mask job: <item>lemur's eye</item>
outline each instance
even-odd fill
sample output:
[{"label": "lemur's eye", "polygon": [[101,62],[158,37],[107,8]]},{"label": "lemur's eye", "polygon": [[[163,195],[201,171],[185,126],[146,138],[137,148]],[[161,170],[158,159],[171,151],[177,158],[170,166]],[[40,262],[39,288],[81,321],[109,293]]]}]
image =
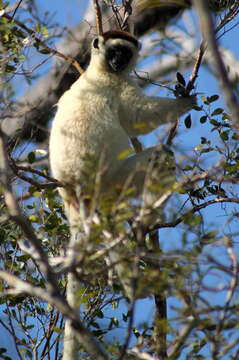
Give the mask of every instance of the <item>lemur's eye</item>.
[{"label": "lemur's eye", "polygon": [[93,47],[95,48],[99,48],[99,39],[97,38],[95,38],[93,42]]}]

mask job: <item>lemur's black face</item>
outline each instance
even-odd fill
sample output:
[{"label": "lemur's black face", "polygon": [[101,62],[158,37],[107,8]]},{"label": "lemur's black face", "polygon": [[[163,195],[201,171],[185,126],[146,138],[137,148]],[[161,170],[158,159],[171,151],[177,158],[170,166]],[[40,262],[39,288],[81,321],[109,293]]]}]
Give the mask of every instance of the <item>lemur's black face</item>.
[{"label": "lemur's black face", "polygon": [[129,64],[129,63],[133,56],[133,52],[132,51],[129,47],[119,44],[117,45],[113,45],[109,47],[106,51],[106,61],[110,71],[117,72],[121,72],[126,69]]}]

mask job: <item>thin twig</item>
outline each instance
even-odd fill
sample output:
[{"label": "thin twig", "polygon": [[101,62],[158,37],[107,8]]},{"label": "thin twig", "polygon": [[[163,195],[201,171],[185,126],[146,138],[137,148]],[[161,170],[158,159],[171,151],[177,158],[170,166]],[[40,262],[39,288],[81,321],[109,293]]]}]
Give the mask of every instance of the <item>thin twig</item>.
[{"label": "thin twig", "polygon": [[12,20],[14,20],[14,18],[18,9],[20,6],[23,0],[19,0],[15,7],[12,17]]},{"label": "thin twig", "polygon": [[189,93],[194,88],[195,82],[198,76],[199,69],[201,65],[202,61],[206,48],[204,43],[202,42],[201,42],[197,58],[189,81],[187,85],[186,90]]},{"label": "thin twig", "polygon": [[132,1],[134,0],[123,0],[124,14],[124,16],[123,21],[121,26],[122,30],[126,31],[130,31],[130,27],[128,22],[130,17],[132,13]]},{"label": "thin twig", "polygon": [[197,206],[196,206],[175,220],[171,222],[165,223],[158,223],[146,231],[147,232],[154,230],[157,230],[161,228],[171,228],[175,227],[182,222],[187,218],[193,214],[211,205],[219,203],[235,203],[239,204],[239,198],[228,198],[224,197],[226,198],[216,198],[216,199],[205,202]]}]

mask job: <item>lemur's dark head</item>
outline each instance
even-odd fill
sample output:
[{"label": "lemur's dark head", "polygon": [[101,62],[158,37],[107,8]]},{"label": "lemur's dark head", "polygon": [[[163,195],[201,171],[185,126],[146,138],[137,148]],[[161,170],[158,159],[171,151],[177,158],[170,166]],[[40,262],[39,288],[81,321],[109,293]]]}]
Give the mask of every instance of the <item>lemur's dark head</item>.
[{"label": "lemur's dark head", "polygon": [[98,36],[93,40],[92,44],[91,61],[97,66],[107,71],[114,73],[129,73],[134,67],[136,63],[138,55],[141,45],[139,41],[132,35],[126,32],[120,31],[107,31],[102,36]]}]

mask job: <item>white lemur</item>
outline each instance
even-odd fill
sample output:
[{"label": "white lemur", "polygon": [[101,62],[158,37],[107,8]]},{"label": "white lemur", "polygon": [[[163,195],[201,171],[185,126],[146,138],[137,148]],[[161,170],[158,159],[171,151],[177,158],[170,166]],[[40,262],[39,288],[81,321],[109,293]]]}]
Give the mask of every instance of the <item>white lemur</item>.
[{"label": "white lemur", "polygon": [[[163,171],[173,167],[165,161],[164,151],[161,146],[152,147],[134,155],[129,138],[149,133],[160,125],[169,122],[174,122],[181,115],[193,108],[196,102],[195,96],[181,97],[175,99],[145,96],[129,76],[130,72],[134,69],[140,48],[140,44],[138,40],[128,33],[120,31],[108,31],[101,36],[97,36],[92,42],[91,59],[88,68],[63,96],[59,99],[57,112],[53,122],[50,140],[50,162],[53,176],[65,186],[59,190],[65,204],[66,210],[71,223],[73,217],[72,213],[76,213],[80,194],[89,191],[89,183],[88,158],[94,159],[95,171],[101,171],[101,178],[100,193],[104,194],[111,189],[118,189],[127,181],[136,189],[134,194],[138,196],[142,192],[149,163],[156,150],[159,164],[158,183],[163,180]],[[126,159],[121,156],[128,149],[131,154]]]}]

